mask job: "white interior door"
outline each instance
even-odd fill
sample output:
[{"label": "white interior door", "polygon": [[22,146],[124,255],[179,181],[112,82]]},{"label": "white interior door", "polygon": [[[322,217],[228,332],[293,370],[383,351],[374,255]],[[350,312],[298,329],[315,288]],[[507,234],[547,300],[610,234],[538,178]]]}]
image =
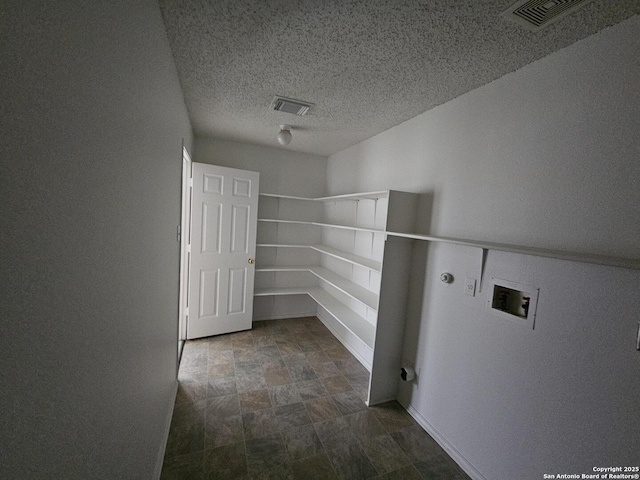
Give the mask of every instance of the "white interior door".
[{"label": "white interior door", "polygon": [[249,329],[252,324],[253,294],[254,281],[259,173],[193,162],[193,181],[191,249],[191,262],[189,288],[189,314],[186,338],[191,339]]}]

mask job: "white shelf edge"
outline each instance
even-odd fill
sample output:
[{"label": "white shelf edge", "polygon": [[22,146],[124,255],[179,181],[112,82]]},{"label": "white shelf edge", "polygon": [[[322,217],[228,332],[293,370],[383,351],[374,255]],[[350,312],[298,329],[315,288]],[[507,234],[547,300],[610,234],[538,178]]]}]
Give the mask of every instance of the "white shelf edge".
[{"label": "white shelf edge", "polygon": [[362,231],[372,233],[385,233],[385,230],[363,227],[344,225],[333,224],[318,222],[310,221],[290,220],[278,219],[262,218],[258,218],[259,223],[260,222],[279,223],[296,224],[312,225],[329,228],[345,229],[355,231]]},{"label": "white shelf edge", "polygon": [[362,267],[379,273],[381,270],[381,262],[370,259],[329,247],[324,245],[314,244],[290,244],[268,243],[258,243],[256,247],[279,248],[309,248],[318,252],[321,254],[333,257],[348,263]]},{"label": "white shelf edge", "polygon": [[314,223],[315,222],[308,221],[294,220],[274,219],[262,218],[258,218],[259,223],[260,222],[277,223],[300,224],[313,225]]},{"label": "white shelf edge", "polygon": [[[388,235],[418,240],[440,242],[515,253],[593,264],[638,270],[640,266],[640,259],[632,258],[575,252],[517,245],[478,241],[465,239],[418,234],[405,233],[357,227],[352,227],[313,222],[297,222],[318,225],[322,227],[340,228],[378,233],[387,233]],[[380,198],[389,194],[389,190],[376,191],[311,198],[263,193],[259,194],[267,197],[284,198],[298,200],[327,202],[332,201],[365,198]]]},{"label": "white shelf edge", "polygon": [[333,257],[346,262],[366,268],[373,271],[380,272],[381,270],[381,262],[363,257],[336,249],[323,245],[312,245],[309,247],[322,254]]},{"label": "white shelf edge", "polygon": [[359,302],[370,309],[377,312],[378,306],[378,295],[363,287],[321,266],[313,266],[310,271],[320,279],[326,282],[347,296]]},{"label": "white shelf edge", "polygon": [[385,233],[385,230],[376,229],[363,227],[350,226],[342,225],[332,224],[317,222],[312,222],[312,224],[317,226],[331,228],[344,229],[356,231],[360,231],[372,233]]},{"label": "white shelf edge", "polygon": [[284,287],[280,288],[276,287],[272,287],[268,288],[264,288],[254,289],[254,296],[273,296],[292,295],[309,294],[309,289],[314,287]]},{"label": "white shelf edge", "polygon": [[263,193],[259,193],[259,196],[269,197],[273,198],[284,199],[296,200],[307,201],[316,201],[316,199],[314,198],[296,196],[284,195],[275,194]]},{"label": "white shelf edge", "polygon": [[373,348],[375,336],[375,327],[365,319],[357,314],[319,287],[288,287],[284,288],[272,288],[256,289],[253,296],[291,295],[306,294],[310,296],[348,330],[365,343],[369,348]]},{"label": "white shelf edge", "polygon": [[[585,263],[637,270],[640,270],[640,259],[624,257],[610,256],[567,251],[500,243],[478,241],[467,239],[397,232],[359,227],[312,222],[268,219],[258,219],[267,222],[314,225],[322,227],[342,229],[372,233],[383,233],[390,236],[425,241],[439,242],[514,253]],[[275,246],[306,247],[313,248],[313,245],[298,245],[261,244],[257,246]],[[373,269],[368,265],[362,264],[344,257],[336,256],[343,260]],[[322,253],[326,253],[321,250],[316,250]]]},{"label": "white shelf edge", "polygon": [[350,298],[358,302],[374,311],[377,311],[378,305],[378,295],[355,283],[321,266],[303,266],[297,265],[295,266],[270,266],[256,267],[256,272],[308,272],[332,286]]},{"label": "white shelf edge", "polygon": [[257,266],[255,269],[256,272],[310,272],[310,266],[298,265],[294,265],[290,266],[286,265],[270,265],[266,266]]},{"label": "white shelf edge", "polygon": [[381,190],[383,191],[378,191],[357,193],[328,196],[316,198],[315,200],[321,202],[328,202],[342,200],[374,199],[382,198],[389,195],[389,190]]},{"label": "white shelf edge", "polygon": [[600,255],[566,251],[499,243],[476,241],[472,240],[447,237],[442,237],[420,234],[414,234],[386,231],[387,235],[418,240],[447,243],[465,246],[523,254],[578,262],[632,269],[636,270],[640,269],[640,259]]},{"label": "white shelf edge", "polygon": [[279,247],[288,248],[311,248],[310,245],[306,244],[292,244],[270,243],[258,243],[257,242],[256,247],[260,247],[281,248]]},{"label": "white shelf edge", "polygon": [[375,327],[365,319],[354,312],[319,287],[310,290],[309,295],[320,304],[343,325],[350,331],[364,342],[369,348],[373,348],[375,337]]},{"label": "white shelf edge", "polygon": [[259,193],[260,196],[283,199],[298,200],[304,201],[327,202],[342,200],[374,199],[381,198],[389,194],[389,190],[380,190],[382,191],[377,191],[357,193],[336,195],[331,196],[317,197],[315,198],[276,194],[264,193]]}]

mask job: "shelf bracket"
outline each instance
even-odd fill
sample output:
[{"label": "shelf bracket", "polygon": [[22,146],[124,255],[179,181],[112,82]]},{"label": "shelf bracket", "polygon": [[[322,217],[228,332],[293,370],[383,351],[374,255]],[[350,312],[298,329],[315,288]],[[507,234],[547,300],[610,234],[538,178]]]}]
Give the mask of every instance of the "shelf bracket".
[{"label": "shelf bracket", "polygon": [[478,279],[479,279],[478,286],[478,293],[482,293],[483,281],[484,275],[486,267],[486,262],[489,249],[480,247],[481,254]]}]

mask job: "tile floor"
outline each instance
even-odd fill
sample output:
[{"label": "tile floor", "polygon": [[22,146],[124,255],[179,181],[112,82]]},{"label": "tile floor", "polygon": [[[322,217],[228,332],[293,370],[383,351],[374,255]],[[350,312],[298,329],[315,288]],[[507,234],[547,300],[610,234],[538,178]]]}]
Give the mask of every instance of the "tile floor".
[{"label": "tile floor", "polygon": [[162,480],[239,479],[403,479],[434,479],[453,480],[469,478],[396,401],[369,408],[364,403],[369,373],[315,317],[294,319],[254,322],[253,330],[186,342],[179,377],[180,382],[162,472]]}]

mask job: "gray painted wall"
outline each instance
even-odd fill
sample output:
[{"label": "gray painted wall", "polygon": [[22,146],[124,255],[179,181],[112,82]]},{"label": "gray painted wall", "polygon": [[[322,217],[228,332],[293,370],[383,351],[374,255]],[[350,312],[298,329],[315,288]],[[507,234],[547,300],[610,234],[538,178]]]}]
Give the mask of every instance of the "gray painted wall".
[{"label": "gray painted wall", "polygon": [[43,1],[8,0],[0,8],[0,62],[2,69],[0,192],[2,196],[0,223],[1,292],[0,320],[0,477],[15,479],[153,479],[175,393],[179,251],[175,229],[179,223],[182,138],[191,143],[191,128],[157,2],[153,1]]},{"label": "gray painted wall", "polygon": [[[463,295],[464,277],[479,277],[480,251],[465,247],[415,242],[407,328],[405,334],[405,360],[416,365],[419,379],[412,385],[403,384],[399,398],[477,479],[542,478],[544,473],[592,473],[593,466],[637,464],[640,414],[640,354],[634,346],[640,273],[636,271],[496,252],[488,253],[483,290],[475,298]],[[634,17],[329,158],[327,180],[329,194],[390,188],[422,193],[416,220],[416,230],[439,235],[633,257],[640,257],[640,164],[638,158],[640,51],[640,17]],[[540,287],[535,331],[495,316],[487,306],[491,276]],[[439,274],[446,271],[454,274],[454,284],[440,283]]]}]

